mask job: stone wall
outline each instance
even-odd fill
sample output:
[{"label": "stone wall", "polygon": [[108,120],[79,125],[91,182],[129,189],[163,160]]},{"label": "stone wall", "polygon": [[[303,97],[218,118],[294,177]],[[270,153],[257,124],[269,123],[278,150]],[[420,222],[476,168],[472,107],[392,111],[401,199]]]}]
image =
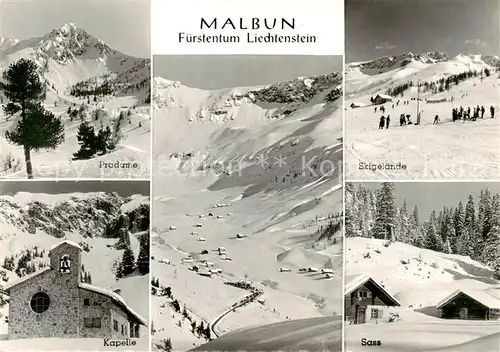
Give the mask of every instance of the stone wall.
[{"label": "stone wall", "polygon": [[[10,292],[9,311],[9,339],[45,337],[78,337],[78,331],[78,287],[75,285],[71,275],[58,273],[54,270],[49,270],[22,283],[12,288]],[[47,310],[42,313],[37,313],[32,310],[30,303],[33,296],[39,292],[44,292],[49,296],[50,304]]]},{"label": "stone wall", "polygon": [[[112,334],[111,317],[111,307],[113,304],[110,297],[84,289],[80,289],[79,298],[79,315],[80,337],[105,338],[111,338]],[[84,318],[101,318],[101,328],[86,328],[84,322]],[[85,299],[89,299],[89,306],[84,306]]]},{"label": "stone wall", "polygon": [[[130,336],[130,324],[127,317],[126,313],[121,309],[115,305],[113,305],[110,310],[111,320],[110,318],[111,326],[111,334],[110,338],[119,339],[124,339]],[[118,331],[114,331],[114,320],[118,321]],[[124,326],[124,332],[122,335],[122,326]]]}]

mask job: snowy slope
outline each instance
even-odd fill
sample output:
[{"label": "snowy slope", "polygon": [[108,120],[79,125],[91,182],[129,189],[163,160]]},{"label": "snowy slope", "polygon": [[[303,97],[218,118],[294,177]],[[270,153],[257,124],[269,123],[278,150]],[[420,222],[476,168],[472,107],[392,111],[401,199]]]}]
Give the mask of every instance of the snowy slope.
[{"label": "snowy slope", "polygon": [[346,275],[364,274],[373,278],[400,301],[402,305],[400,308],[392,308],[392,311],[399,314],[401,320],[395,323],[351,325],[346,328],[347,351],[369,351],[371,347],[361,347],[359,341],[364,337],[372,336],[381,342],[388,352],[422,351],[437,348],[447,348],[454,350],[452,346],[461,344],[482,336],[486,336],[497,332],[500,327],[500,323],[493,321],[467,321],[447,320],[439,318],[439,311],[434,308],[438,302],[457,289],[468,291],[480,291],[500,299],[500,281],[494,279],[492,270],[467,257],[436,252],[396,242],[385,248],[383,240],[363,238],[347,238],[345,255]]},{"label": "snowy slope", "polygon": [[[64,240],[70,240],[83,246],[82,261],[85,272],[91,273],[93,286],[110,290],[121,289],[121,295],[132,309],[147,320],[149,315],[149,275],[131,275],[116,281],[113,269],[117,260],[121,259],[123,250],[116,249],[117,238],[102,238],[106,226],[122,214],[130,214],[147,202],[147,198],[138,194],[127,199],[114,194],[100,192],[96,193],[73,193],[52,195],[48,194],[21,192],[11,196],[1,196],[0,225],[0,263],[4,263],[5,258],[14,257],[14,268],[26,250],[33,251],[36,247],[38,252],[45,251],[43,257],[35,256],[29,263],[34,265],[37,270],[41,270],[41,263],[48,264],[49,260],[47,255],[50,248]],[[139,237],[143,232],[129,233],[131,247],[136,257],[139,252]],[[0,270],[6,273],[10,281],[20,277],[14,272],[3,267]],[[2,318],[0,325],[0,334],[5,335],[7,331],[6,321]],[[8,316],[8,305],[4,305],[0,313]]]},{"label": "snowy slope", "polygon": [[[111,48],[103,42],[73,24],[66,24],[41,37],[17,41],[3,39],[0,49],[0,72],[6,70],[10,64],[22,58],[29,58],[38,64],[42,78],[47,88],[45,107],[61,118],[65,126],[66,137],[64,143],[54,150],[46,151],[32,152],[32,159],[36,177],[113,177],[117,178],[130,177],[147,177],[149,173],[149,155],[150,117],[149,106],[146,101],[150,88],[150,59],[133,58]],[[71,161],[72,156],[79,148],[76,138],[77,128],[82,121],[86,121],[98,129],[102,127],[110,126],[119,143],[115,150],[102,157],[81,161]],[[24,164],[24,155],[21,148],[7,143],[4,137],[5,132],[15,127],[16,118],[9,118],[1,111],[0,116],[0,177],[18,178],[25,177]],[[106,82],[110,85],[113,95],[100,96],[95,99],[93,95],[88,97],[72,94],[75,88],[84,89],[92,89]],[[140,163],[140,167],[130,170],[106,170],[101,167],[100,162],[127,161]],[[69,111],[83,109],[83,117],[71,117]],[[125,118],[118,124],[120,113],[126,113]],[[0,96],[0,106],[8,102]]]},{"label": "snowy slope", "polygon": [[[154,103],[155,109],[154,163],[159,167],[153,180],[155,189],[152,275],[158,278],[161,285],[170,286],[174,296],[192,312],[197,321],[216,322],[215,330],[222,334],[244,327],[288,320],[341,314],[341,233],[337,232],[334,238],[319,240],[318,228],[329,223],[328,217],[342,211],[342,195],[339,164],[342,160],[341,104],[336,97],[341,80],[337,73],[318,77],[301,78],[260,87],[237,87],[214,91],[202,90],[160,78],[155,79]],[[174,350],[191,344],[200,345],[203,341],[186,337],[186,331],[179,328],[167,330],[173,323],[165,318],[154,322],[159,331],[154,339],[171,338]],[[193,255],[195,265],[202,265],[201,260],[208,260],[223,272],[209,278],[188,270],[194,263],[182,263],[188,255]],[[244,304],[233,312],[227,310],[249,295],[250,291],[225,284],[247,280],[260,293],[258,299]],[[309,267],[332,268],[335,274],[329,279],[319,272],[299,273],[298,268]],[[225,247],[226,257],[218,255],[217,247]],[[307,170],[301,163],[311,161]],[[280,268],[288,268],[292,272],[280,272]],[[152,308],[153,314],[159,309],[156,303]],[[200,254],[205,248],[209,254]],[[167,258],[170,264],[162,263]]]},{"label": "snowy slope", "polygon": [[[346,147],[346,178],[351,179],[385,179],[391,177],[402,179],[444,179],[485,179],[498,178],[500,174],[499,162],[500,134],[498,119],[490,119],[489,107],[494,106],[497,112],[500,107],[500,83],[496,69],[500,61],[496,57],[476,55],[458,55],[450,59],[445,55],[424,59],[413,54],[406,56],[380,59],[364,63],[349,64],[346,68],[346,137],[350,141]],[[387,89],[411,82],[414,86],[405,91],[403,96],[394,97],[394,109],[391,102],[385,104],[386,112],[384,116],[391,115],[391,127],[387,130],[378,130],[378,124],[381,113],[374,111],[374,107],[370,102],[370,97],[386,93]],[[451,86],[451,90],[440,93],[417,91],[417,82],[437,82],[441,79],[469,71],[481,71],[488,68],[492,74],[482,79],[479,75]],[[474,121],[459,121],[452,123],[451,112],[452,108],[476,106],[485,106],[486,111],[485,118]],[[362,169],[360,163],[368,163],[380,165],[400,163],[406,165],[406,170],[396,170],[380,169],[376,171]],[[417,105],[422,114],[421,125],[399,126],[399,115],[410,114],[412,122],[416,123]],[[433,104],[425,103],[426,99],[443,99],[447,102]],[[439,115],[442,124],[438,126],[431,125],[435,115]],[[352,103],[361,107],[349,108]],[[408,100],[410,104],[404,105],[403,100]]]}]

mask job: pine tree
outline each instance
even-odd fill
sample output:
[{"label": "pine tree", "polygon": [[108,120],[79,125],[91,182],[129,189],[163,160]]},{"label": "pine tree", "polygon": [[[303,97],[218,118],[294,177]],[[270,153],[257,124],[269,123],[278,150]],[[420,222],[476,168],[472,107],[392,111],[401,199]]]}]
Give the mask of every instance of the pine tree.
[{"label": "pine tree", "polygon": [[494,270],[497,277],[500,277],[500,226],[494,226],[490,231],[487,238],[481,258],[483,262]]},{"label": "pine tree", "polygon": [[443,215],[442,224],[441,237],[444,243],[444,251],[449,254],[453,253],[451,243],[456,243],[455,236],[455,232],[452,215],[452,208],[446,209]]},{"label": "pine tree", "polygon": [[451,245],[453,253],[459,253],[460,241],[461,240],[463,236],[464,228],[465,217],[463,205],[461,201],[458,204],[457,208],[455,209],[454,214],[453,222],[455,234],[455,242],[451,243]]},{"label": "pine tree", "polygon": [[469,195],[465,210],[464,221],[464,237],[462,243],[463,249],[461,255],[469,255],[472,259],[476,258],[474,250],[477,244],[477,230],[476,215],[474,201],[473,196]]},{"label": "pine tree", "polygon": [[108,126],[105,128],[101,128],[98,133],[95,140],[96,149],[99,156],[101,156],[108,153],[110,150],[114,149],[114,147],[111,141],[111,137],[112,133],[110,127]]},{"label": "pine tree", "polygon": [[162,341],[164,341],[163,350],[166,352],[172,352],[172,346],[171,339],[169,338],[166,339]]},{"label": "pine tree", "polygon": [[417,247],[422,248],[424,245],[424,239],[425,237],[422,230],[420,220],[419,213],[417,205],[416,204],[412,213],[410,224],[411,228],[411,236],[412,244]]},{"label": "pine tree", "polygon": [[389,239],[391,235],[391,228],[394,228],[396,221],[396,207],[394,193],[394,183],[384,182],[381,189],[378,193],[376,203],[375,223],[373,231],[373,237],[380,239]]},{"label": "pine tree", "polygon": [[425,238],[424,247],[431,250],[436,251],[442,251],[444,246],[441,238],[437,232],[435,224],[431,220],[428,224]]},{"label": "pine tree", "polygon": [[348,182],[346,183],[345,204],[345,237],[355,237],[356,235],[355,224],[355,220],[354,215],[352,210],[353,206],[353,202],[355,187],[353,183]]},{"label": "pine tree", "polygon": [[78,144],[80,145],[80,149],[75,153],[73,155],[73,160],[84,160],[92,158],[96,153],[98,148],[95,134],[94,127],[86,123],[81,123],[78,129],[77,136]]},{"label": "pine tree", "polygon": [[404,243],[411,243],[412,241],[411,230],[410,232],[411,225],[410,218],[409,218],[406,200],[405,198],[402,206],[399,211],[399,231],[398,240]]},{"label": "pine tree", "polygon": [[135,271],[135,259],[134,254],[131,248],[129,246],[124,250],[120,266],[121,268],[121,273],[122,277],[131,274]]},{"label": "pine tree", "polygon": [[37,65],[34,61],[23,58],[9,65],[8,69],[2,73],[3,82],[0,82],[0,89],[8,100],[10,102],[4,106],[4,113],[8,116],[13,116],[19,113],[21,118],[15,129],[11,131],[7,131],[5,135],[6,139],[12,143],[23,147],[25,159],[27,176],[29,180],[33,178],[33,171],[31,159],[31,151],[42,149],[54,149],[64,141],[64,129],[60,119],[58,119],[50,112],[45,110],[41,104],[44,98],[44,86],[40,79]]},{"label": "pine tree", "polygon": [[149,242],[149,232],[145,234],[140,238],[140,248],[139,253],[137,259],[137,264],[136,264],[139,272],[143,275],[148,274],[149,272],[149,259],[150,255]]}]

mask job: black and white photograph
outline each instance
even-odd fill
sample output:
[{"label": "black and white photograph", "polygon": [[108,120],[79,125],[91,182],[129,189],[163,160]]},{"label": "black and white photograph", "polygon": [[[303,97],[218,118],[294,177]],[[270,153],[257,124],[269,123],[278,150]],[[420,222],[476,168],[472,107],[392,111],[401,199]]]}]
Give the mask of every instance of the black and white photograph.
[{"label": "black and white photograph", "polygon": [[122,349],[140,351],[149,351],[150,237],[150,212],[149,195],[150,183],[146,181],[110,181],[104,182],[82,181],[39,182],[21,181],[0,181],[0,188],[0,351],[71,351],[100,351]]},{"label": "black and white photograph", "polygon": [[38,1],[13,0],[1,3],[0,47],[0,179],[57,179],[61,178],[144,179],[149,177],[151,133],[150,126],[151,61],[150,44],[150,5],[148,1]]},{"label": "black and white photograph", "polygon": [[345,132],[346,144],[346,180],[358,181],[365,180],[496,180],[500,179],[500,128],[498,116],[500,105],[500,20],[500,4],[498,0],[461,1],[453,0],[346,0]]},{"label": "black and white photograph", "polygon": [[193,55],[189,56],[154,56],[153,115],[154,122],[152,256],[152,345],[159,351],[342,351],[342,262],[343,240],[342,217],[342,56]]},{"label": "black and white photograph", "polygon": [[354,352],[380,350],[385,352],[444,351],[455,352],[498,351],[500,332],[500,184],[484,182],[383,182],[352,183],[346,182],[345,213],[345,351]]}]

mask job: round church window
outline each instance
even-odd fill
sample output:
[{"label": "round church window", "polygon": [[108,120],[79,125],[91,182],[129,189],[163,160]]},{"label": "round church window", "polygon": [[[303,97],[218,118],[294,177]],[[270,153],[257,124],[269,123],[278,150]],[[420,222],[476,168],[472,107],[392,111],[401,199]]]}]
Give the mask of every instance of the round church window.
[{"label": "round church window", "polygon": [[46,293],[40,292],[35,294],[32,298],[30,303],[31,307],[32,310],[37,313],[42,313],[46,311],[49,307],[50,303],[50,299],[48,295]]}]

